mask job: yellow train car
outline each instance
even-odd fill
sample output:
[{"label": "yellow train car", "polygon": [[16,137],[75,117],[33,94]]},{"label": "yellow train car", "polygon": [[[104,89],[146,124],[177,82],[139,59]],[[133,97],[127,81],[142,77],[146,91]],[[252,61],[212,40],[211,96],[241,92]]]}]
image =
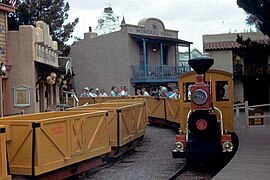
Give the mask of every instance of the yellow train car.
[{"label": "yellow train car", "polygon": [[127,101],[118,99],[116,100],[109,101],[102,103],[94,104],[87,106],[83,106],[76,108],[71,108],[67,110],[72,111],[86,111],[84,112],[92,111],[96,111],[107,110],[108,114],[106,118],[108,122],[109,142],[111,147],[119,152],[120,149],[127,145],[129,145],[135,140],[141,139],[144,135],[146,129],[147,121],[145,99],[140,99],[134,100],[130,99]]}]

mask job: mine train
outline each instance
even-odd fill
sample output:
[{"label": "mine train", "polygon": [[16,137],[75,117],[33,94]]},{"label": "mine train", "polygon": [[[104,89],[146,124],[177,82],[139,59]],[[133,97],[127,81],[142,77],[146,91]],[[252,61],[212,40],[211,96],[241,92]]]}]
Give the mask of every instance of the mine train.
[{"label": "mine train", "polygon": [[[238,139],[233,127],[232,73],[216,70],[207,70],[213,65],[213,59],[203,58],[189,61],[190,66],[196,70],[179,75],[179,81],[180,99],[172,99],[149,97],[138,97],[114,98],[110,97],[80,98],[80,106],[76,108],[71,108],[66,111],[60,111],[5,117],[0,119],[0,150],[1,156],[0,179],[9,179],[10,175],[22,177],[33,177],[39,179],[61,179],[75,175],[82,176],[85,171],[103,164],[124,153],[135,148],[143,138],[147,124],[165,125],[180,131],[176,137],[175,146],[172,153],[174,158],[184,158],[188,160],[207,160],[221,158],[230,159],[238,148]],[[73,100],[69,98],[69,104],[72,105]]]},{"label": "mine train", "polygon": [[198,58],[189,60],[189,65],[193,68],[195,72],[191,72],[180,76],[180,88],[184,96],[181,99],[182,108],[181,109],[180,126],[179,133],[176,137],[175,146],[172,153],[174,158],[185,158],[189,161],[199,160],[213,162],[220,161],[220,159],[226,161],[231,159],[235,153],[238,147],[238,138],[236,134],[233,130],[233,115],[232,92],[232,75],[225,72],[214,70],[207,72],[214,62],[212,58],[205,57]]}]

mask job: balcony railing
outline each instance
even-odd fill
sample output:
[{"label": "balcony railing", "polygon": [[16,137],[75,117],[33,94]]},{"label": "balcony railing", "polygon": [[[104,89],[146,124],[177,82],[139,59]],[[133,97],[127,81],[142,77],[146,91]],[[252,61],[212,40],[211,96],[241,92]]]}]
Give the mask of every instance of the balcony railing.
[{"label": "balcony railing", "polygon": [[245,65],[239,66],[235,65],[234,68],[234,75],[270,75],[270,64],[269,64],[265,66],[264,66],[257,64],[249,64],[251,65],[247,65],[243,66]]},{"label": "balcony railing", "polygon": [[177,82],[179,74],[186,72],[191,71],[191,68],[188,66],[173,66],[163,65],[165,66],[157,65],[145,65],[147,66],[141,65],[133,65],[135,66],[131,66],[131,71],[132,73],[131,82]]}]

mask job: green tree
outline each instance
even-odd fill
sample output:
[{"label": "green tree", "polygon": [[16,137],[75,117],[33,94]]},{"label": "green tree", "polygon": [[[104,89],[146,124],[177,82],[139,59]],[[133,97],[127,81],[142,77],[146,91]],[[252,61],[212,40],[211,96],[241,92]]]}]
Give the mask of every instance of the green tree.
[{"label": "green tree", "polygon": [[246,20],[247,22],[247,24],[251,25],[253,24],[261,30],[261,32],[262,32],[270,38],[270,0],[237,0],[237,2],[238,6],[244,9],[248,14],[248,16]]},{"label": "green tree", "polygon": [[19,25],[35,25],[37,21],[41,20],[48,24],[50,28],[50,32],[52,39],[58,42],[58,49],[62,52],[64,56],[68,56],[70,49],[70,45],[65,44],[69,39],[73,37],[72,34],[76,25],[79,21],[78,17],[72,23],[64,23],[68,18],[68,12],[70,8],[69,3],[62,0],[17,0],[17,8],[15,13],[10,13],[8,17],[8,26],[9,30],[18,30]]}]

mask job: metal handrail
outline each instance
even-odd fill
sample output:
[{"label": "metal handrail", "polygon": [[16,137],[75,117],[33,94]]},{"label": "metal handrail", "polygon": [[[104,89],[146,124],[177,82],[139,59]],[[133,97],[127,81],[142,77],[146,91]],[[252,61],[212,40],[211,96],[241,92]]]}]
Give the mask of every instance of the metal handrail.
[{"label": "metal handrail", "polygon": [[220,114],[220,124],[221,128],[220,126],[221,130],[221,135],[225,134],[224,133],[223,124],[223,117],[222,113],[220,109],[216,107],[213,108],[218,111]]},{"label": "metal handrail", "polygon": [[73,99],[73,103],[74,107],[78,107],[79,105],[79,100],[75,93],[74,92],[64,91],[63,92],[65,95],[66,101],[66,105],[68,105],[68,95],[70,94]]},{"label": "metal handrail", "polygon": [[189,132],[188,126],[188,122],[190,115],[192,111],[193,110],[189,110],[188,114],[187,115],[187,120],[186,133],[186,142],[188,142],[188,133],[189,135],[188,130]]},{"label": "metal handrail", "polygon": [[245,101],[245,103],[234,104],[234,109],[236,110],[236,114],[237,122],[241,119],[239,119],[240,115],[240,109],[246,109],[244,110],[245,112],[245,121],[246,125],[244,126],[249,127],[249,119],[258,118],[266,118],[270,117],[270,115],[256,115],[250,116],[249,114],[249,110],[254,110],[254,108],[259,107],[261,107],[270,106],[270,104],[253,105],[251,106],[248,105],[248,101]]}]

